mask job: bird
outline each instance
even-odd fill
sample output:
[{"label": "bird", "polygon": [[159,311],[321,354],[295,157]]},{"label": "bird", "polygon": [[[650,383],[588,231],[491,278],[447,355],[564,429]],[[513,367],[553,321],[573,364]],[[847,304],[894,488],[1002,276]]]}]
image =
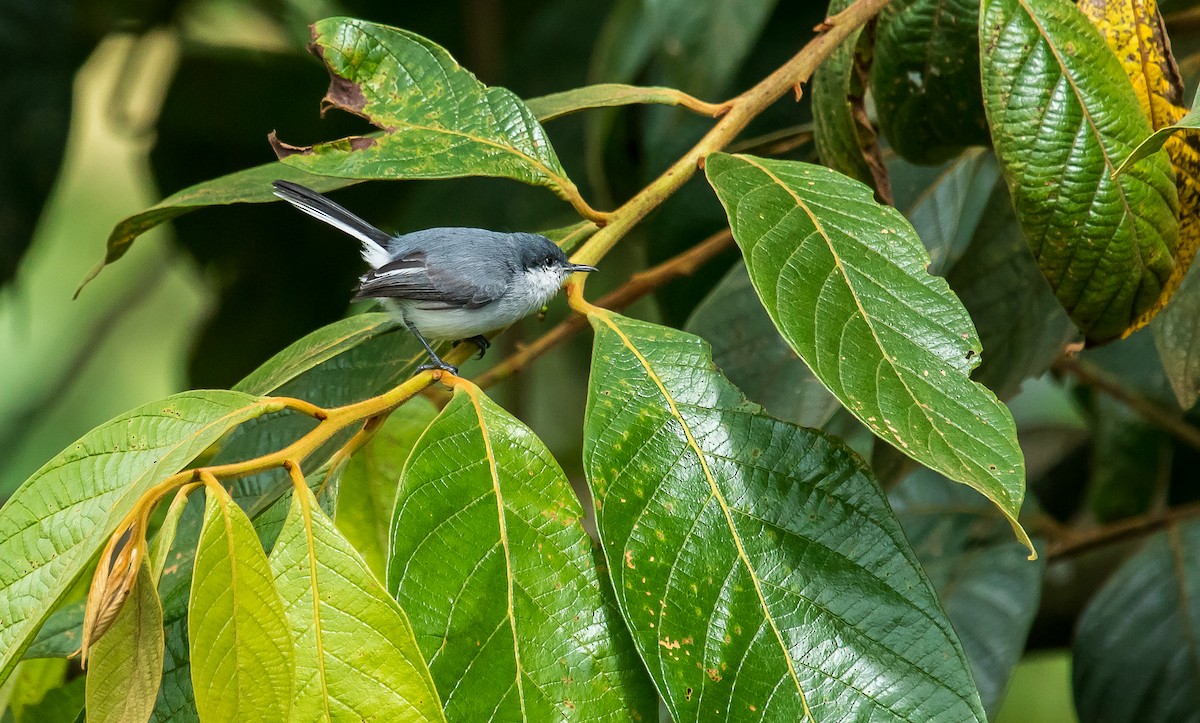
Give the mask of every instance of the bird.
[{"label": "bird", "polygon": [[274,195],[301,211],[352,236],[361,243],[361,257],[371,268],[360,278],[352,300],[374,299],[404,324],[423,346],[430,358],[420,369],[438,369],[457,375],[459,369],[438,357],[429,340],[470,341],[478,346],[481,359],[490,344],[485,334],[508,326],[547,304],[571,273],[598,271],[594,266],[571,263],[565,253],[545,236],[531,233],[508,233],[468,227],[438,227],[396,235],[388,234],[316,191],[287,180],[273,181]]}]

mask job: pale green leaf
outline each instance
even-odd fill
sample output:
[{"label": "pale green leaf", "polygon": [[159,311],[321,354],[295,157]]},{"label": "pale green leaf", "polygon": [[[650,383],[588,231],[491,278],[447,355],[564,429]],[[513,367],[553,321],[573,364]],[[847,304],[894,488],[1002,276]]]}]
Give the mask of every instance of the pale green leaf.
[{"label": "pale green leaf", "polygon": [[1019,539],[1034,551],[1017,519],[1025,489],[1025,469],[1011,414],[992,392],[969,378],[982,350],[969,315],[943,279],[927,274],[929,257],[908,221],[892,208],[878,205],[867,187],[829,169],[797,162],[715,154],[708,156],[705,170],[725,209],[758,295],[783,337],[846,408],[880,437],[913,459],[983,493],[1008,517]]},{"label": "pale green leaf", "polygon": [[288,516],[271,556],[271,566],[290,624],[296,652],[296,688],[291,721],[371,720],[388,721],[444,721],[438,696],[427,667],[416,644],[407,617],[368,568],[361,557],[317,505],[312,493],[306,489],[303,500],[294,494]]},{"label": "pale green leaf", "polygon": [[153,710],[163,671],[164,644],[163,613],[156,585],[156,579],[145,560],[138,572],[138,578],[133,590],[108,630],[89,650],[86,691],[87,723],[145,723]]},{"label": "pale green leaf", "polygon": [[580,524],[583,511],[561,469],[537,436],[465,381],[415,446],[404,469],[392,524],[393,545],[388,565],[388,588],[407,611],[451,721],[522,720],[650,721],[657,711],[654,694],[597,571],[591,541]]},{"label": "pale green leaf", "polygon": [[178,394],[136,409],[97,427],[50,461],[22,485],[0,510],[0,680],[5,679],[39,628],[106,541],[119,522],[146,489],[179,470],[234,427],[271,410],[270,405],[254,396],[228,391],[198,391]]},{"label": "pale green leaf", "polygon": [[583,110],[637,104],[656,104],[685,107],[702,114],[714,115],[720,110],[720,106],[705,103],[674,88],[636,86],[619,83],[600,83],[526,100],[525,104],[540,121],[546,121]]},{"label": "pale green leaf", "polygon": [[390,416],[371,441],[351,458],[340,478],[336,520],[338,528],[367,562],[370,569],[381,580],[385,578],[389,546],[389,530],[397,489],[405,462],[417,439],[437,414],[437,407],[425,397],[417,397],[407,402]]},{"label": "pale green leaf", "polygon": [[862,460],[833,437],[772,419],[750,403],[715,370],[706,343],[691,334],[597,310],[590,316],[596,335],[586,420],[584,463],[596,502],[597,524],[620,607],[641,654],[675,721],[796,721],[800,720],[979,721],[985,720],[961,647],[884,497]]},{"label": "pale green leaf", "polygon": [[291,709],[294,674],[293,646],[287,619],[267,561],[249,518],[227,496],[207,492],[205,515],[195,559],[188,611],[188,637],[195,705],[201,720],[276,723],[287,720]]}]

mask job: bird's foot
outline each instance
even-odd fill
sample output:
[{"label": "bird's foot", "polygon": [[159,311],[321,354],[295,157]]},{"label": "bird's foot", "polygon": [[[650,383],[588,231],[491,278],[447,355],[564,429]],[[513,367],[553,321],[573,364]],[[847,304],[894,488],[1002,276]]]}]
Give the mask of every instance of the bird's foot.
[{"label": "bird's foot", "polygon": [[483,335],[478,335],[453,342],[452,346],[456,347],[465,340],[475,344],[479,350],[479,353],[477,359],[482,359],[487,351],[491,346],[491,342]]},{"label": "bird's foot", "polygon": [[448,372],[450,375],[458,376],[459,372],[458,367],[449,364],[434,356],[429,363],[423,364],[418,367],[418,371],[437,370]]}]

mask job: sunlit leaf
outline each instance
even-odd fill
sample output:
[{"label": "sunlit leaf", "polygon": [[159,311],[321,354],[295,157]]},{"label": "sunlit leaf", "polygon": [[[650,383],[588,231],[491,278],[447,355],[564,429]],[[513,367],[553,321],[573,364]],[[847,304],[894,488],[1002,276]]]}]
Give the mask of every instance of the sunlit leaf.
[{"label": "sunlit leaf", "polygon": [[657,711],[653,692],[597,571],[591,541],[579,523],[583,512],[563,472],[537,437],[467,382],[457,385],[454,396],[422,436],[407,462],[395,506],[387,586],[408,613],[444,703],[448,720],[652,720]]},{"label": "sunlit leaf", "polygon": [[283,179],[302,184],[320,192],[325,192],[355,184],[358,180],[318,176],[275,162],[236,172],[194,185],[174,193],[153,206],[124,219],[115,226],[108,238],[105,256],[89,273],[81,283],[80,290],[106,266],[120,259],[129,249],[137,237],[158,226],[182,215],[201,208],[242,203],[265,203],[279,200],[273,195],[272,180]]},{"label": "sunlit leaf", "polygon": [[1200,523],[1193,521],[1168,524],[1167,530],[1149,537],[1141,551],[1126,561],[1095,595],[1079,619],[1072,663],[1074,700],[1081,722],[1132,723],[1139,721],[1193,720],[1200,691],[1200,669],[1196,664],[1194,647],[1190,644],[1200,633]]},{"label": "sunlit leaf", "polygon": [[119,522],[146,489],[182,468],[236,425],[270,411],[270,404],[243,393],[223,391],[186,392],[137,408],[94,429],[50,461],[24,483],[0,509],[0,680],[5,679],[43,622],[107,540]]},{"label": "sunlit leaf", "polygon": [[703,114],[714,115],[720,110],[720,106],[705,103],[674,88],[636,86],[619,83],[601,83],[525,100],[526,105],[540,121],[546,121],[583,110],[637,104],[656,104],[685,107]]},{"label": "sunlit leaf", "polygon": [[984,97],[995,150],[1007,180],[1020,221],[1037,261],[1058,299],[1090,341],[1101,342],[1126,335],[1145,322],[1164,303],[1178,248],[1177,195],[1171,170],[1165,156],[1150,157],[1114,180],[1115,165],[1152,131],[1122,67],[1103,39],[1074,4],[1063,0],[984,0],[980,24]]},{"label": "sunlit leaf", "polygon": [[408,31],[349,18],[330,18],[313,24],[313,49],[330,71],[331,83],[324,102],[365,118],[384,131],[380,135],[348,138],[301,148],[275,142],[277,152],[286,164],[317,174],[347,178],[447,178],[474,175],[499,176],[549,188],[567,201],[578,197],[578,191],[566,175],[543,129],[523,102],[506,88],[487,88],[437,44]]},{"label": "sunlit leaf", "polygon": [[992,719],[998,711],[1009,681],[1025,649],[1025,642],[1039,606],[1045,562],[1026,560],[1027,551],[1010,537],[1008,525],[980,497],[923,468],[909,477],[889,495],[889,501],[961,641],[985,709]]},{"label": "sunlit leaf", "polygon": [[162,677],[164,648],[163,614],[154,577],[145,561],[139,570],[137,583],[109,629],[90,649],[88,658],[86,700],[89,723],[142,723],[150,718]]},{"label": "sunlit leaf", "polygon": [[195,705],[201,720],[277,722],[289,720],[295,675],[292,642],[287,619],[267,561],[249,519],[229,497],[207,492],[205,516],[196,553],[188,611],[188,637]]},{"label": "sunlit leaf", "polygon": [[437,414],[437,407],[427,399],[419,397],[409,401],[389,418],[369,443],[353,456],[343,472],[339,485],[336,522],[339,529],[366,561],[371,571],[380,579],[385,579],[387,559],[390,548],[389,531],[396,494],[404,464],[417,439]]},{"label": "sunlit leaf", "polygon": [[1011,415],[989,390],[968,378],[982,350],[969,316],[943,279],[927,274],[928,255],[907,221],[895,209],[876,204],[868,187],[826,168],[795,162],[715,154],[708,156],[705,172],[725,208],[757,293],[784,338],[847,409],[879,436],[913,459],[983,493],[1009,518],[1019,539],[1033,549],[1016,519],[1025,491],[1024,465]]},{"label": "sunlit leaf", "polygon": [[373,720],[386,721],[444,721],[438,696],[405,614],[369,570],[365,562],[320,509],[310,491],[303,490],[304,498],[294,494],[288,516],[269,560],[295,642],[296,688],[291,721]]},{"label": "sunlit leaf", "polygon": [[853,718],[863,720],[985,720],[963,652],[883,495],[860,459],[832,437],[766,417],[715,370],[706,344],[690,334],[596,310],[590,316],[596,336],[587,409],[584,460],[597,508],[597,524],[619,603],[640,652],[675,721],[762,721]]}]

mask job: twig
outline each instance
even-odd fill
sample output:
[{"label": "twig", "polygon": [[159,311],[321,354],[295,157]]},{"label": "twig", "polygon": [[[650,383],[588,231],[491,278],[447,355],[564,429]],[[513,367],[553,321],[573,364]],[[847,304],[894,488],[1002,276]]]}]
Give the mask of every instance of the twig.
[{"label": "twig", "polygon": [[1200,501],[1123,520],[1087,531],[1076,533],[1067,532],[1063,537],[1048,546],[1046,554],[1049,561],[1056,561],[1072,557],[1108,545],[1134,539],[1181,521],[1200,515]]},{"label": "twig", "polygon": [[1062,357],[1053,366],[1058,371],[1072,374],[1083,383],[1096,388],[1124,404],[1152,424],[1166,431],[1180,441],[1200,451],[1200,430],[1184,421],[1181,414],[1172,411],[1134,391],[1127,388],[1107,374],[1093,365],[1073,357]]},{"label": "twig", "polygon": [[[733,239],[731,232],[727,229],[714,234],[690,249],[656,266],[633,275],[624,285],[603,297],[597,302],[597,306],[617,310],[622,309],[672,280],[692,274],[702,265],[732,245]],[[477,377],[474,382],[481,388],[486,388],[519,372],[528,364],[585,327],[588,323],[585,317],[576,315],[563,321],[532,343],[521,348],[502,362]]]},{"label": "twig", "polygon": [[[859,0],[840,13],[827,19],[820,27],[825,31],[811,41],[787,62],[753,87],[725,104],[729,109],[701,140],[653,182],[608,216],[604,227],[591,237],[571,259],[576,263],[595,265],[636,224],[688,181],[702,167],[705,157],[726,147],[759,114],[790,90],[807,81],[815,70],[842,41],[881,10],[890,0]],[[570,282],[580,292],[585,279],[575,276]]]}]

